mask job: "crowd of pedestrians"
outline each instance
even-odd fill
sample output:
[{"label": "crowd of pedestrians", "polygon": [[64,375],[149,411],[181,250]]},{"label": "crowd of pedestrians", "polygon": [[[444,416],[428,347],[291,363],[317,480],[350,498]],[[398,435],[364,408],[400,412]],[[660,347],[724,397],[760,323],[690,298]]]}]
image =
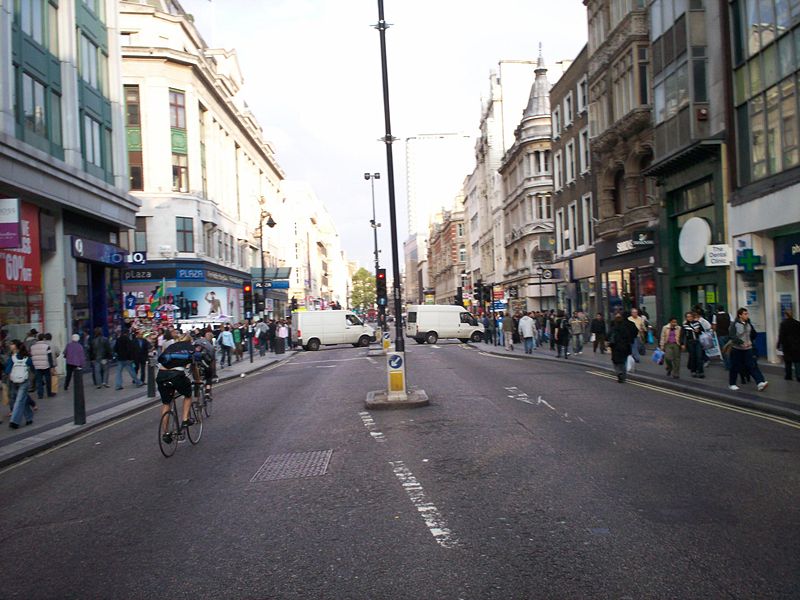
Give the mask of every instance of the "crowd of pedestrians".
[{"label": "crowd of pedestrians", "polygon": [[[73,334],[63,353],[66,375],[63,381],[63,391],[68,391],[78,369],[84,370],[91,375],[91,381],[96,389],[109,388],[112,380],[115,391],[123,390],[126,384],[138,387],[145,385],[148,365],[155,365],[159,355],[184,334],[179,327],[164,326],[154,329],[146,329],[134,322],[124,324],[107,337],[101,328]],[[31,330],[25,340],[7,339],[6,331],[0,332],[0,363],[3,367],[3,403],[7,408],[10,428],[17,429],[24,423],[28,425],[33,423],[34,413],[40,409],[37,400],[56,395],[59,383],[56,369],[62,351],[53,343],[51,334]],[[248,321],[196,328],[188,332],[193,338],[209,345],[210,352],[218,358],[219,370],[243,360],[250,336],[260,356],[265,356],[267,352],[282,352],[292,347],[290,321],[270,319],[257,322],[251,327]]]},{"label": "crowd of pedestrians", "polygon": [[[532,354],[537,347],[549,347],[559,358],[580,355],[590,343],[593,353],[605,354],[609,350],[617,379],[622,383],[647,352],[648,344],[654,349],[653,360],[665,366],[667,377],[680,379],[682,362],[692,378],[703,379],[712,357],[717,357],[728,372],[728,386],[731,391],[738,391],[741,385],[754,382],[758,391],[764,390],[769,384],[760,369],[754,343],[758,334],[746,308],[740,308],[734,316],[728,313],[722,305],[705,312],[699,304],[686,313],[681,321],[672,316],[656,336],[648,314],[635,308],[628,312],[618,311],[609,324],[600,312],[591,321],[583,311],[575,311],[570,315],[561,310],[485,314],[482,318],[485,332],[484,343],[503,347],[512,352],[515,343],[523,343],[525,354]],[[786,380],[796,378],[800,383],[800,323],[795,319],[791,310],[785,310],[779,330],[777,348],[783,355]]]}]

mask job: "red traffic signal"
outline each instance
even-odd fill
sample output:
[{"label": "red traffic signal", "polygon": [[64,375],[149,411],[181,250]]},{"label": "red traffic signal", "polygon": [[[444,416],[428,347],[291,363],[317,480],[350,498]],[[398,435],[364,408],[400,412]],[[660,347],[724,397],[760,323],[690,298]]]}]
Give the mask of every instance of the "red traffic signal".
[{"label": "red traffic signal", "polygon": [[245,284],[243,287],[243,289],[245,293],[249,293],[252,292],[252,286],[249,284]]}]

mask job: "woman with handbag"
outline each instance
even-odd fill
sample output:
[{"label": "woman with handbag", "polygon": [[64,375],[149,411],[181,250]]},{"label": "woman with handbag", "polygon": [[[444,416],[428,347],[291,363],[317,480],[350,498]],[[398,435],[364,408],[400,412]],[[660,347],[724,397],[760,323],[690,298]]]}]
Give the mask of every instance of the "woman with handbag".
[{"label": "woman with handbag", "polygon": [[660,335],[659,346],[664,353],[664,362],[666,366],[666,373],[669,378],[670,374],[673,378],[678,379],[680,371],[681,348],[684,344],[683,335],[683,331],[679,324],[676,317],[671,317],[668,324],[663,327]]},{"label": "woman with handbag", "polygon": [[617,314],[612,322],[609,334],[609,344],[611,348],[612,361],[617,378],[619,383],[624,383],[627,375],[627,365],[628,359],[632,354],[632,346],[634,341],[638,335],[638,331],[635,326],[629,321],[623,318],[621,314]]}]

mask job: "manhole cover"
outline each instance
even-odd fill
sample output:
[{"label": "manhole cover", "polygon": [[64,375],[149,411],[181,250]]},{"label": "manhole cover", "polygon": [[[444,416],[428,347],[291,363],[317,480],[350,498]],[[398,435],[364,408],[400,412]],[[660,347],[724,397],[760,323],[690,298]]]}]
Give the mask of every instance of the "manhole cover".
[{"label": "manhole cover", "polygon": [[325,474],[332,454],[332,450],[274,455],[269,457],[252,478],[251,482],[267,481],[318,476]]}]

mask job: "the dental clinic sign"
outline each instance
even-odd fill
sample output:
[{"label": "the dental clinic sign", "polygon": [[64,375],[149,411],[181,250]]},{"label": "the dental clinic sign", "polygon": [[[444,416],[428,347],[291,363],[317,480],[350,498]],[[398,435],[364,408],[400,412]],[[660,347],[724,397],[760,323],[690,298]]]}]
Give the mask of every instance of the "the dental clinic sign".
[{"label": "the dental clinic sign", "polygon": [[16,198],[5,198],[0,200],[0,248],[20,248],[21,244],[21,229],[20,206],[20,200]]}]

